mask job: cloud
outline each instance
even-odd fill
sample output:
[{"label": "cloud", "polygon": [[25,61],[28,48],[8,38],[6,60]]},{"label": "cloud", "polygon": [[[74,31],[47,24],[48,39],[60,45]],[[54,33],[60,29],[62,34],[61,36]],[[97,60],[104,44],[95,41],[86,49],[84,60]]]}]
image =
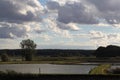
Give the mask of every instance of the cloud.
[{"label": "cloud", "polygon": [[40,32],[40,30],[35,31],[36,30],[31,27],[37,28],[36,27],[36,25],[33,26],[33,23],[38,24],[40,23],[42,19],[41,17],[43,13],[43,9],[44,9],[43,7],[38,0],[21,0],[23,1],[19,0],[0,0],[0,11],[1,9],[0,14],[0,38],[6,38],[4,39],[8,38],[12,39],[17,38],[25,37],[29,34],[27,33],[34,30],[35,32]]},{"label": "cloud", "polygon": [[106,34],[105,34],[100,31],[93,31],[95,30],[89,32],[90,36],[91,34],[91,39],[101,39],[106,37]]},{"label": "cloud", "polygon": [[31,22],[20,24],[14,23],[4,22],[0,22],[0,38],[5,39],[11,38],[9,39],[22,38],[29,37],[31,34],[36,33],[40,34],[45,32],[47,31],[41,28],[41,23],[35,22]]},{"label": "cloud", "polygon": [[48,1],[47,4],[48,9],[53,10],[58,10],[60,6],[60,4],[58,2],[54,1]]},{"label": "cloud", "polygon": [[[96,9],[93,5],[89,4],[88,6],[88,3],[84,1],[80,0],[62,0],[64,1],[59,2],[61,1],[54,1],[56,4],[52,4],[53,5],[52,6],[56,6],[54,5],[59,4],[59,8],[55,8],[55,10],[58,10],[58,16],[57,20],[60,22],[67,24],[69,23],[73,23],[88,24],[97,24],[98,22],[96,15],[97,13]],[[64,5],[60,5],[61,2],[64,2]],[[49,10],[51,6],[46,6],[49,8]],[[52,5],[51,4],[47,3],[50,5]],[[53,9],[54,8],[51,9],[52,11]]]},{"label": "cloud", "polygon": [[57,22],[57,26],[61,29],[66,30],[77,31],[81,29],[74,23],[71,23],[65,24],[58,21]]},{"label": "cloud", "polygon": [[92,45],[93,44],[97,47],[101,46],[105,46],[109,44],[109,43],[108,39],[107,34],[104,33],[100,31],[95,31],[93,30],[89,32],[89,36],[91,41],[92,41]]},{"label": "cloud", "polygon": [[34,21],[39,21],[40,19],[40,14],[43,8],[39,2],[37,1],[39,0],[22,0],[24,1],[18,0],[0,0],[0,10],[2,10],[0,13],[0,20],[2,21],[6,21],[15,23],[18,22],[32,21],[36,20]]},{"label": "cloud", "polygon": [[104,0],[86,0],[92,3],[91,4],[95,5],[99,12],[101,16],[101,18],[103,18],[110,24],[116,24],[120,23],[120,13],[119,15],[120,11],[120,4],[119,6],[120,2],[119,0],[108,0],[110,1]]},{"label": "cloud", "polygon": [[120,42],[120,34],[118,33],[111,33],[113,34],[109,34],[107,35],[108,39],[109,40],[111,41],[109,42],[115,42],[113,43],[118,42]]},{"label": "cloud", "polygon": [[41,27],[44,27],[42,23],[40,22],[31,22],[26,25],[31,26],[30,28],[31,28],[30,32],[34,33],[33,32],[40,34],[46,32],[46,30]]},{"label": "cloud", "polygon": [[74,30],[78,30],[80,29],[76,26],[74,26],[76,25],[71,23],[72,25],[69,24],[69,25],[62,23],[56,21],[49,18],[50,19],[45,19],[43,20],[46,25],[46,26],[49,30],[50,31],[55,32],[52,34],[57,34],[67,38],[71,38],[71,36],[69,30],[76,31]]},{"label": "cloud", "polygon": [[46,35],[47,34],[43,34],[39,36],[41,38],[45,40],[46,41],[48,41],[52,39],[52,36]]},{"label": "cloud", "polygon": [[72,30],[74,30],[77,31],[81,29],[77,26],[78,25],[74,23],[70,23],[66,25]]},{"label": "cloud", "polygon": [[102,39],[100,40],[105,39],[112,42],[114,41],[118,42],[116,41],[120,41],[120,34],[118,33],[107,33],[109,34],[105,33],[104,33],[100,31],[95,31],[93,30],[89,32],[90,36],[90,38],[95,40]]},{"label": "cloud", "polygon": [[[107,12],[112,11],[116,11],[120,10],[119,6],[120,7],[119,3],[120,5],[120,1],[116,0],[108,0],[110,1],[104,0],[99,0],[101,1],[97,0],[86,0],[88,1],[95,5],[99,10],[100,11]],[[100,4],[101,3],[103,4]]]},{"label": "cloud", "polygon": [[109,24],[119,24],[120,22],[120,13],[119,15],[120,11],[120,7],[119,9],[120,5],[119,6],[120,2],[120,1],[116,0],[108,0],[110,1],[104,0],[99,0],[101,1],[97,0],[86,0],[92,3],[90,4],[96,5],[94,6],[98,9],[100,16],[100,18],[102,18],[106,20]]},{"label": "cloud", "polygon": [[95,24],[95,26],[104,27],[108,27],[112,25],[105,23],[100,22],[102,23]]},{"label": "cloud", "polygon": [[[102,19],[106,21],[106,24],[112,24],[110,25],[116,24],[120,24],[120,7],[119,9],[120,5],[119,6],[120,2],[120,1],[116,0],[108,0],[110,1],[104,0],[99,0],[101,1],[97,0],[64,0],[60,1],[56,0],[51,0],[54,1],[56,4],[52,4],[54,7],[57,3],[58,5],[59,3],[59,8],[54,8],[58,10],[58,16],[57,20],[63,23],[67,24],[73,22],[71,23],[87,24],[97,24],[101,23],[101,20],[99,19]],[[49,5],[51,5],[50,3]],[[54,9],[53,7],[52,9]]]},{"label": "cloud", "polygon": [[[110,1],[104,0],[62,0],[49,0],[47,4],[43,6],[39,1],[40,0],[22,0],[24,1],[18,0],[1,0],[0,3],[0,11],[1,9],[0,16],[0,25],[1,33],[0,31],[1,37],[2,38],[6,38],[23,37],[29,34],[29,32],[34,32],[39,33],[41,34],[42,32],[53,31],[53,34],[56,33],[63,35],[70,36],[70,31],[77,31],[81,29],[78,26],[78,24],[95,24],[98,26],[110,26],[106,24],[111,24],[112,26],[119,27],[120,21],[120,13],[119,15],[120,9],[120,4],[119,6],[120,1],[116,0],[108,0]],[[104,37],[102,33],[100,32],[94,32],[94,31],[90,33],[92,34],[96,34],[93,36],[97,38],[102,38]],[[49,11],[50,9],[50,13],[48,10],[48,13],[44,13],[45,9],[46,6]],[[41,25],[42,22],[45,26],[46,25],[44,29],[42,29],[43,25]],[[101,20],[105,20],[106,22],[107,23],[102,23]],[[49,18],[51,17],[55,18],[53,19]],[[56,12],[53,11],[55,10]],[[20,35],[17,34],[19,33]]]},{"label": "cloud", "polygon": [[90,38],[93,42],[94,43],[99,46],[104,46],[116,43],[116,42],[120,42],[120,34],[118,33],[104,33],[100,31],[90,31],[89,34]]},{"label": "cloud", "polygon": [[93,46],[86,46],[74,45],[70,45],[58,44],[50,44],[52,45],[46,44],[47,45],[43,44],[41,44],[37,46],[39,47],[37,48],[42,49],[88,49],[86,50],[91,49],[95,49],[95,47]]},{"label": "cloud", "polygon": [[0,39],[0,48],[3,49],[16,49],[21,48],[17,45],[21,44],[17,41],[19,40],[11,39]]},{"label": "cloud", "polygon": [[53,1],[59,3],[61,6],[66,4],[67,2],[72,3],[76,2],[80,2],[82,0],[50,0],[48,1]]},{"label": "cloud", "polygon": [[[12,23],[13,24],[9,23],[3,23],[5,22],[2,23],[1,21],[0,26],[1,26],[0,29],[0,38],[9,38],[13,39],[14,38],[27,36],[27,32],[28,30],[29,32],[28,27],[27,28],[25,24],[24,26],[19,24],[20,25],[16,24]],[[22,26],[22,27],[21,28],[21,26]]]},{"label": "cloud", "polygon": [[[73,23],[88,24],[97,24],[98,22],[96,18],[95,11],[95,9],[92,9],[95,7],[91,5],[88,6],[88,5],[81,2],[76,2],[72,3],[72,4],[68,2],[69,3],[66,3],[63,7],[62,5],[58,11],[58,21],[65,23],[69,23],[73,22]],[[94,11],[94,15],[93,13]]]}]

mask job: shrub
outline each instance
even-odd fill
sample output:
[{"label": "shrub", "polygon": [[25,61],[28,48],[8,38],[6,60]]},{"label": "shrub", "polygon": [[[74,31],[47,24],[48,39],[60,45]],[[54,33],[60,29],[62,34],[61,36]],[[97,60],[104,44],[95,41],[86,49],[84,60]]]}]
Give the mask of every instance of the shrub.
[{"label": "shrub", "polygon": [[117,68],[113,69],[109,69],[107,72],[111,74],[120,74],[120,68]]},{"label": "shrub", "polygon": [[5,62],[10,60],[9,59],[9,58],[7,54],[2,54],[1,57],[1,61]]}]

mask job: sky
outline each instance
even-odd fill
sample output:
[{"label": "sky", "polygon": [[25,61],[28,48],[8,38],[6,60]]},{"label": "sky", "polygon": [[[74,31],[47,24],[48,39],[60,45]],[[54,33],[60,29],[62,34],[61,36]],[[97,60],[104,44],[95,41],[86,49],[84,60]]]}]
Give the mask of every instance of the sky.
[{"label": "sky", "polygon": [[37,45],[37,49],[97,49],[99,46],[116,45],[120,46],[120,4],[119,6],[120,2],[119,0],[0,0],[0,49],[20,49],[20,43],[22,40],[29,39],[33,40]]}]

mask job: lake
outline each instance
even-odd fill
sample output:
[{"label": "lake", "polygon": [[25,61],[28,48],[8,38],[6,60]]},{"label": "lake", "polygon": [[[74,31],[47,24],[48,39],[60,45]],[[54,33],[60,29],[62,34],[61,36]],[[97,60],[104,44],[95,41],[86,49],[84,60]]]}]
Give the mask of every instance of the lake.
[{"label": "lake", "polygon": [[[98,65],[92,65],[94,64],[90,65],[91,64],[87,65],[88,64],[80,65],[61,65],[47,64],[2,64],[4,65],[0,65],[0,71],[13,70],[17,72],[24,73],[29,73],[38,74],[40,70],[41,75],[42,74],[88,74],[88,72],[92,69]],[[116,67],[120,67],[119,65],[114,65],[111,67],[115,68]]]}]

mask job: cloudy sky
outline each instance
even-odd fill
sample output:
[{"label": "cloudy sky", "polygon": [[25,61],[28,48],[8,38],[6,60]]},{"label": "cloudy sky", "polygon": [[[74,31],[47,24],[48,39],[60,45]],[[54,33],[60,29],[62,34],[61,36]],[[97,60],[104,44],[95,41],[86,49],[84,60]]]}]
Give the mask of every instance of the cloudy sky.
[{"label": "cloudy sky", "polygon": [[120,46],[120,0],[0,0],[0,49],[18,49],[20,48],[19,43],[24,39],[32,39],[38,45],[37,48],[40,49],[91,49],[95,49],[99,46],[116,45]]}]

